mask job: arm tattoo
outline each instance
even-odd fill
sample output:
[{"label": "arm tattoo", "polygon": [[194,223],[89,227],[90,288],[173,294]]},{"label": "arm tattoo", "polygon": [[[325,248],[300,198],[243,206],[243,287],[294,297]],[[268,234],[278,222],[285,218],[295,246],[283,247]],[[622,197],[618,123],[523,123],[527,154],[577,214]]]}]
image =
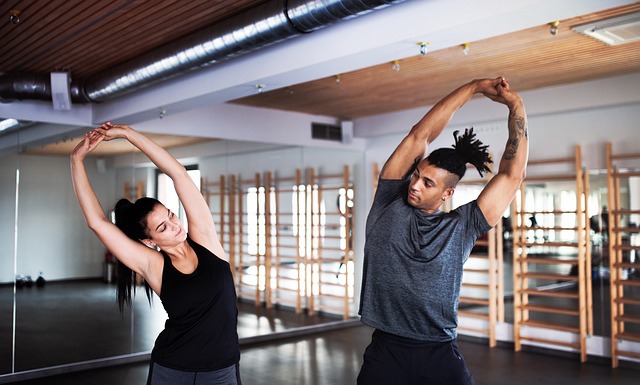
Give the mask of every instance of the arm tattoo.
[{"label": "arm tattoo", "polygon": [[502,159],[508,160],[512,160],[515,158],[520,141],[522,137],[528,137],[528,135],[525,118],[517,113],[517,109],[510,112],[508,121],[509,137],[505,151]]}]

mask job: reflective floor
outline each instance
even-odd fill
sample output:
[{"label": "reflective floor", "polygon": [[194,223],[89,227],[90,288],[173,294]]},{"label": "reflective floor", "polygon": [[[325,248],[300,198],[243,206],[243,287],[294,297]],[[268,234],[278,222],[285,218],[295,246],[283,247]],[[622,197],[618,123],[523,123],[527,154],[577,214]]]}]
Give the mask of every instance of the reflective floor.
[{"label": "reflective floor", "polygon": [[[23,287],[16,290],[15,356],[13,356],[13,286],[5,285],[0,287],[0,321],[0,375],[10,373],[13,365],[17,372],[135,353],[150,351],[166,320],[166,314],[159,299],[154,298],[150,307],[143,290],[139,289],[132,309],[120,314],[115,303],[115,286],[98,280],[83,280],[79,281],[46,283],[44,287]],[[308,325],[323,324],[340,320],[339,316],[297,314],[293,311],[280,311],[239,302],[238,333],[241,338],[253,338]]]},{"label": "reflective floor", "polygon": [[[114,304],[114,286],[95,280],[70,283],[51,283],[42,288],[21,288],[16,293],[16,371],[149,350],[162,327],[166,316],[157,297],[150,308],[143,293],[138,292],[133,311],[120,316]],[[362,362],[362,354],[370,339],[371,329],[351,320],[343,325],[338,316],[296,314],[290,309],[266,309],[242,301],[239,306],[239,334],[242,340],[241,374],[244,384],[353,384]],[[501,343],[498,348],[490,349],[485,341],[461,336],[460,346],[478,384],[635,384],[640,373],[640,365],[627,363],[616,369],[611,369],[608,359],[591,359],[582,365],[576,356],[551,350],[538,351],[530,349],[515,354],[510,344]],[[25,385],[54,384],[144,384],[147,376],[147,362],[142,362],[21,381]],[[8,373],[11,367],[12,321],[13,306],[0,302],[0,320],[5,320],[0,326],[0,374]],[[284,338],[269,341],[263,338],[274,333],[289,333]],[[0,287],[0,298],[9,298],[8,291],[13,295],[13,288]],[[317,328],[321,325],[330,325],[322,330],[299,330]],[[513,312],[507,302],[508,313]]]},{"label": "reflective floor", "polygon": [[[370,339],[371,329],[364,326],[353,326],[331,331],[243,347],[241,362],[241,374],[244,385],[258,384],[299,385],[331,385],[354,384],[362,361],[362,354]],[[477,385],[534,385],[545,384],[617,385],[638,384],[639,367],[621,367],[612,370],[607,363],[588,362],[582,365],[576,357],[528,351],[515,353],[508,345],[490,349],[484,341],[469,340],[462,336],[459,346],[473,374]],[[19,382],[24,385],[69,385],[90,384],[94,385],[145,384],[147,373],[147,363],[140,363],[67,374],[42,379]]]}]

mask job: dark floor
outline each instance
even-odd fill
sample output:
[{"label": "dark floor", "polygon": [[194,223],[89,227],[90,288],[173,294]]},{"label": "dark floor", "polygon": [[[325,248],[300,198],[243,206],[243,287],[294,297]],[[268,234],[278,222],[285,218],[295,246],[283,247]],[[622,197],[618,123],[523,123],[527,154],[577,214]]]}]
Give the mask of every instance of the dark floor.
[{"label": "dark floor", "polygon": [[[331,385],[354,384],[362,361],[362,354],[370,338],[371,329],[364,326],[353,326],[342,329],[246,347],[242,348],[241,375],[244,384],[313,385]],[[515,353],[507,346],[490,349],[484,341],[473,341],[463,337],[460,341],[460,348],[473,374],[477,385],[506,385],[553,384],[610,385],[639,384],[640,369],[628,367],[610,368],[609,364],[589,362],[582,365],[576,357],[564,357],[528,351]],[[147,372],[147,363],[140,363],[93,370],[19,382],[23,385],[88,384],[96,385],[145,384]]]},{"label": "dark floor", "polygon": [[[144,293],[137,292],[133,308],[120,315],[115,304],[115,290],[113,285],[104,284],[99,280],[48,283],[44,288],[29,287],[16,290],[15,354],[12,358],[13,334],[13,301],[0,302],[0,324],[0,375],[13,371],[20,372],[72,363],[150,351],[158,334],[163,330],[166,314],[158,297],[150,307]],[[239,302],[238,333],[240,338],[253,338],[304,326],[333,322],[342,318],[337,316],[317,314],[313,316],[255,306],[251,303]],[[4,286],[0,288],[0,298],[8,298],[14,287]]]}]

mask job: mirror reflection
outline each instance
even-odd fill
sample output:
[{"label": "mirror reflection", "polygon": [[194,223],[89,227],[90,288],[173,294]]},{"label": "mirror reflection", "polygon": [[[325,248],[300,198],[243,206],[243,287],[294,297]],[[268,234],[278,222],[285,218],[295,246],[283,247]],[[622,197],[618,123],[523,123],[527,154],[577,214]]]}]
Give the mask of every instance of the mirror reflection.
[{"label": "mirror reflection", "polygon": [[0,374],[12,372],[13,368],[13,350],[14,342],[13,338],[14,316],[14,294],[15,238],[14,226],[16,219],[15,209],[16,197],[16,178],[18,167],[18,155],[2,155],[0,159],[0,200],[0,223],[2,223],[0,234],[0,358]]},{"label": "mirror reflection", "polygon": [[[189,169],[209,204],[225,249],[234,260],[234,274],[239,300],[238,332],[241,339],[267,335],[302,326],[338,321],[353,315],[354,277],[352,233],[354,192],[353,182],[362,168],[362,154],[356,151],[326,150],[295,147],[285,148],[256,143],[241,143],[200,140],[200,144],[172,147],[169,151]],[[31,152],[20,154],[21,182],[18,223],[19,238],[16,271],[18,282],[15,299],[17,319],[15,356],[11,352],[12,343],[13,285],[2,286],[2,333],[4,354],[3,372],[22,371],[96,359],[150,351],[166,320],[166,314],[157,295],[149,305],[142,286],[138,286],[132,308],[120,314],[117,308],[114,281],[115,259],[87,227],[74,196],[70,176],[68,155]],[[141,153],[91,156],[85,163],[92,184],[108,216],[120,197],[157,196],[182,217],[184,212],[166,185],[166,177]],[[3,280],[11,281],[13,274],[3,272]],[[2,167],[8,178],[15,169]],[[8,221],[10,210],[2,210]],[[14,357],[15,369],[10,368]]]}]

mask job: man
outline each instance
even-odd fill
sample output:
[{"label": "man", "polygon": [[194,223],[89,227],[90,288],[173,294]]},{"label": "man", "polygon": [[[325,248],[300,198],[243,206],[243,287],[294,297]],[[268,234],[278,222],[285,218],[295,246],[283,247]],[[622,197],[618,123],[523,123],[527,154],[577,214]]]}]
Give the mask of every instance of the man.
[{"label": "man", "polygon": [[[511,90],[507,80],[500,78],[474,80],[458,88],[438,102],[411,130],[395,150],[383,167],[374,201],[367,220],[364,267],[360,311],[363,323],[376,329],[364,354],[364,362],[358,377],[358,385],[383,384],[441,384],[446,385],[473,384],[473,379],[462,357],[458,352],[456,340],[457,314],[463,267],[477,238],[496,225],[509,205],[524,178],[528,155],[527,117],[521,96]],[[456,111],[478,93],[509,107],[508,140],[497,173],[485,187],[477,199],[445,214],[439,209],[453,194],[457,183],[463,176],[468,162],[474,165],[480,174],[490,170],[487,166],[491,161],[486,146],[476,139],[472,129],[459,136],[456,130],[454,148],[439,148],[423,159],[429,144],[440,135]]]}]

